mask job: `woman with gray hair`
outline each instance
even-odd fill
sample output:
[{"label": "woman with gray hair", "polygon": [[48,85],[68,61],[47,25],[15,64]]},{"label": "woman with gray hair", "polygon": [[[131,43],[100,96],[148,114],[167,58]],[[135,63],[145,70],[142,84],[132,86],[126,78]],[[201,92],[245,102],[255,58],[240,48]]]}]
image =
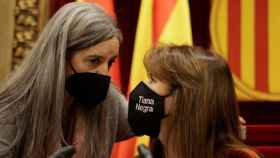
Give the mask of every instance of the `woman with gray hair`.
[{"label": "woman with gray hair", "polygon": [[101,158],[106,158],[110,156],[113,142],[125,139],[129,137],[129,127],[126,120],[127,118],[126,100],[113,85],[110,81],[108,71],[114,60],[118,55],[120,42],[122,38],[121,33],[112,19],[100,8],[93,4],[76,2],[65,5],[50,20],[41,34],[37,42],[32,51],[22,64],[6,81],[1,87],[0,94],[0,158],[44,158],[55,155],[58,156],[56,151],[60,149],[64,146],[72,145],[76,152],[74,157],[84,158],[88,157]]}]

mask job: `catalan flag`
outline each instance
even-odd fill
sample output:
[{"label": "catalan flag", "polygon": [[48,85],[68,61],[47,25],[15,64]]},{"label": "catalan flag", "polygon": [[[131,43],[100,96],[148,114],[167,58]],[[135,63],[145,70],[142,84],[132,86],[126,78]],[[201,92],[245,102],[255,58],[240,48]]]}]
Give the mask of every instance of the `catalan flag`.
[{"label": "catalan flag", "polygon": [[221,53],[223,57],[227,60],[232,71],[233,72],[237,95],[239,100],[250,100],[261,101],[265,100],[270,101],[280,101],[280,74],[278,70],[280,66],[279,62],[280,54],[279,40],[280,30],[279,31],[280,23],[279,13],[280,1],[278,0],[240,0],[226,1],[212,0],[212,5],[210,21],[210,26],[212,46]]}]

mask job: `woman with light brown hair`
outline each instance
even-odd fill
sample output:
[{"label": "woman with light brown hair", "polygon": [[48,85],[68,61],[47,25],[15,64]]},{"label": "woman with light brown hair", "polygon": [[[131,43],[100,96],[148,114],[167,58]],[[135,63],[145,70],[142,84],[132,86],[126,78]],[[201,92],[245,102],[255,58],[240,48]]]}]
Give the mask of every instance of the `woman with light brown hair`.
[{"label": "woman with light brown hair", "polygon": [[167,158],[258,158],[260,157],[254,150],[243,143],[240,137],[240,128],[239,113],[232,75],[228,65],[224,59],[219,55],[210,51],[198,47],[169,45],[153,49],[147,53],[144,59],[144,63],[148,76],[149,80],[141,83],[130,93],[128,118],[130,125],[136,135],[142,135],[144,134],[155,137],[159,137],[164,149],[164,156]]},{"label": "woman with light brown hair", "polygon": [[84,158],[88,157],[101,158],[105,158],[110,157],[112,146],[114,142],[127,138],[129,129],[126,119],[127,113],[126,106],[127,102],[117,89],[111,83],[109,73],[110,67],[119,53],[119,46],[122,39],[121,33],[116,24],[102,9],[93,4],[78,2],[74,2],[66,5],[59,10],[50,20],[44,29],[34,47],[22,65],[1,85],[0,96],[0,158],[46,158],[52,155],[54,157],[62,157],[61,153],[65,151],[73,151],[73,148],[64,148],[59,152],[55,152],[65,146],[72,145],[77,153],[74,157]]}]

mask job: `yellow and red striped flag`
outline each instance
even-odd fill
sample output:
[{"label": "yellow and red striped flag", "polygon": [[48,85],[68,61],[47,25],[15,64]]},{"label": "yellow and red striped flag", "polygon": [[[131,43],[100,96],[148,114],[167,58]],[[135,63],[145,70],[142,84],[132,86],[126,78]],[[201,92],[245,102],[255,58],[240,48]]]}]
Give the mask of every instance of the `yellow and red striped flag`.
[{"label": "yellow and red striped flag", "polygon": [[116,17],[115,15],[114,8],[114,4],[113,0],[76,0],[79,2],[83,2],[96,3],[96,4],[101,6],[105,10],[107,14],[115,18]]},{"label": "yellow and red striped flag", "polygon": [[[143,63],[144,54],[151,48],[159,43],[163,43],[184,44],[192,45],[192,38],[190,16],[189,9],[189,5],[187,0],[142,0],[140,10],[137,29],[135,40],[134,51],[132,62],[131,72],[130,77],[129,90],[133,89],[140,81],[146,79],[146,72]],[[135,154],[125,156],[121,155],[117,158],[131,158],[136,155],[136,147],[142,143],[147,145],[149,143],[149,139],[146,135],[142,137],[131,139],[127,144],[127,152]]]},{"label": "yellow and red striped flag", "polygon": [[239,100],[248,101],[252,100],[259,101],[267,100],[268,101],[280,101],[280,74],[278,69],[280,65],[279,61],[280,55],[279,39],[280,31],[280,18],[279,14],[280,0],[236,0],[228,1],[212,0],[212,6],[210,20],[210,29],[212,46],[227,60],[233,73],[237,95]]}]

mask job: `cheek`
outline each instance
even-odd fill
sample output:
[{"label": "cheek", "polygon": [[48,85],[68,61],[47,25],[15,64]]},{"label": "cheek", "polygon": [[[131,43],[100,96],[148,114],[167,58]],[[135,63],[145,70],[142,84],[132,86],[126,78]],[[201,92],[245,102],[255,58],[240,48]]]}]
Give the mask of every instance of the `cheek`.
[{"label": "cheek", "polygon": [[77,55],[72,57],[71,61],[72,67],[69,68],[76,70],[74,71],[78,72],[87,72],[91,69],[90,68],[87,63],[83,56],[78,54]]},{"label": "cheek", "polygon": [[157,82],[155,85],[155,86],[157,90],[159,95],[160,94],[162,96],[164,96],[169,95],[170,91],[169,85],[165,83],[161,82]]},{"label": "cheek", "polygon": [[144,81],[148,86],[150,88],[159,95],[161,96],[165,96],[169,94],[170,93],[169,86],[166,84],[159,81]]}]

